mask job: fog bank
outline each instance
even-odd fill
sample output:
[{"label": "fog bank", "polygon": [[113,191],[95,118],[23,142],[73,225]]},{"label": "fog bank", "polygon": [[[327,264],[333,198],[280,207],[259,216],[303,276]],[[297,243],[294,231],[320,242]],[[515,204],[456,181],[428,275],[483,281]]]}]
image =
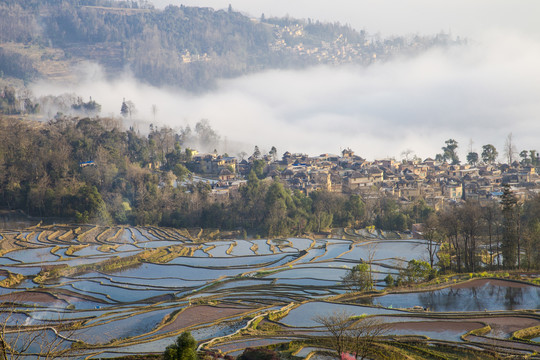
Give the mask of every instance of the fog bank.
[{"label": "fog bank", "polygon": [[[518,150],[539,149],[540,116],[540,41],[517,34],[492,32],[469,46],[446,49],[435,49],[414,58],[399,58],[370,66],[315,67],[299,71],[270,71],[219,82],[218,89],[201,95],[194,95],[178,90],[157,88],[139,83],[127,74],[114,81],[106,81],[99,66],[88,63],[80,69],[81,78],[76,85],[41,83],[33,85],[34,95],[59,94],[73,91],[86,99],[90,96],[102,105],[102,116],[119,115],[123,98],[133,101],[138,111],[133,117],[175,128],[193,125],[201,119],[208,119],[211,125],[228,143],[229,148],[217,149],[235,154],[242,149],[251,155],[254,144],[266,150],[276,145],[279,154],[288,151],[316,155],[322,153],[336,153],[349,146],[358,154],[369,159],[388,157],[400,158],[401,151],[410,149],[423,158],[440,153],[446,139],[453,138],[458,141],[460,158],[464,162],[470,138],[474,142],[473,149],[481,153],[481,145],[493,143],[502,155],[505,137],[511,132]],[[158,106],[154,120],[152,105]],[[235,141],[246,145],[232,147]]]}]

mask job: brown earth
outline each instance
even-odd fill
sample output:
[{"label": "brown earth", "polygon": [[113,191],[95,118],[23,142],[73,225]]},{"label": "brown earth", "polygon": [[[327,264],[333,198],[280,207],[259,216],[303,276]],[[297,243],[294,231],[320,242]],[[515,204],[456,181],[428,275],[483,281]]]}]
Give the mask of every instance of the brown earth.
[{"label": "brown earth", "polygon": [[21,249],[21,247],[15,243],[17,241],[16,237],[19,233],[2,233],[3,238],[0,241],[0,254],[3,253],[7,253],[12,251],[15,250]]},{"label": "brown earth", "polygon": [[187,308],[179,314],[175,320],[161,329],[163,331],[173,331],[199,324],[208,323],[227,318],[237,315],[250,313],[256,309],[243,307],[212,306],[207,305],[201,305]]},{"label": "brown earth", "polygon": [[44,291],[24,291],[12,293],[10,294],[0,295],[0,302],[28,302],[48,304],[52,304],[58,302],[63,302],[66,306],[73,302],[82,301],[90,301],[95,302],[98,304],[106,303],[99,299],[88,296],[75,293],[68,290],[61,289],[57,289],[54,294]]},{"label": "brown earth", "polygon": [[64,300],[60,300],[52,295],[46,292],[34,291],[24,291],[3,295],[0,296],[0,302],[6,302],[4,301],[15,302],[25,302],[46,303],[54,303],[60,301],[65,302]]},{"label": "brown earth", "polygon": [[481,321],[489,325],[492,329],[492,333],[488,334],[488,336],[493,336],[497,335],[497,338],[503,334],[509,336],[514,332],[522,329],[536,326],[540,326],[540,319],[536,319],[523,316],[505,316],[507,317],[502,317],[476,318],[475,320]]},{"label": "brown earth", "polygon": [[532,284],[521,283],[514,281],[498,279],[473,279],[475,280],[468,281],[451,286],[453,288],[461,288],[480,287],[484,285],[489,282],[491,284],[495,286],[503,286],[515,288],[525,288],[531,286],[536,286]]},{"label": "brown earth", "polygon": [[466,333],[472,330],[484,327],[485,325],[478,321],[446,321],[442,320],[440,321],[428,321],[398,322],[390,324],[390,329],[399,330],[432,331],[452,331],[457,332]]},{"label": "brown earth", "polygon": [[535,344],[531,343],[524,343],[513,341],[496,339],[479,336],[469,335],[471,336],[467,336],[467,340],[484,344],[486,344],[492,347],[498,347],[506,349],[514,349],[522,351],[531,352],[537,353],[540,352],[540,345]]}]

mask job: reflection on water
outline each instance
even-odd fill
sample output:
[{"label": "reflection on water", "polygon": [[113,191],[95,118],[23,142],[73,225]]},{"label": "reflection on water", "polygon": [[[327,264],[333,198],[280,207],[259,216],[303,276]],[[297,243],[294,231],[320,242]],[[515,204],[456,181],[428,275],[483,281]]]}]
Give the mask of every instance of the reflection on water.
[{"label": "reflection on water", "polygon": [[38,220],[30,219],[20,214],[13,212],[0,212],[0,229],[22,229],[34,226],[40,221]]},{"label": "reflection on water", "polygon": [[535,286],[523,285],[516,286],[514,283],[499,281],[487,280],[485,281],[471,283],[469,287],[463,286],[456,286],[438,290],[419,293],[397,294],[392,294],[370,299],[365,299],[365,303],[387,307],[402,308],[409,308],[415,306],[421,306],[437,312],[501,310],[537,309],[540,305],[540,288]]},{"label": "reflection on water", "polygon": [[390,332],[394,335],[419,335],[426,336],[432,339],[442,340],[447,341],[460,341],[462,334],[467,331],[452,330],[444,329],[442,327],[440,331],[430,330],[406,329],[401,329],[397,330],[393,329]]},{"label": "reflection on water", "polygon": [[326,316],[336,311],[344,311],[349,314],[354,315],[379,315],[402,314],[402,312],[379,308],[366,307],[354,305],[323,302],[313,301],[315,302],[308,302],[290,311],[288,315],[279,321],[287,325],[298,327],[312,327],[321,325],[313,318],[318,315]]}]

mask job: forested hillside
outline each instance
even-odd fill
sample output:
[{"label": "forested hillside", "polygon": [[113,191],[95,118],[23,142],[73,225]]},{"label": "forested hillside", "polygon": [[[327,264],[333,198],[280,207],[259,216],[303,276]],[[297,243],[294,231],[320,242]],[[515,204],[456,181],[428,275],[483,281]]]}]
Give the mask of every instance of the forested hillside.
[{"label": "forested hillside", "polygon": [[202,90],[212,85],[216,79],[232,77],[269,68],[302,67],[317,64],[368,63],[386,59],[395,54],[417,52],[436,45],[447,45],[454,42],[445,35],[421,37],[381,39],[339,24],[324,24],[310,20],[250,18],[230,8],[226,11],[207,8],[169,6],[163,10],[155,9],[144,1],[78,0],[0,0],[0,75],[29,81],[39,77],[55,79],[68,78],[73,65],[84,60],[95,61],[104,66],[111,77],[129,68],[137,78],[154,85],[171,85],[193,90]]}]

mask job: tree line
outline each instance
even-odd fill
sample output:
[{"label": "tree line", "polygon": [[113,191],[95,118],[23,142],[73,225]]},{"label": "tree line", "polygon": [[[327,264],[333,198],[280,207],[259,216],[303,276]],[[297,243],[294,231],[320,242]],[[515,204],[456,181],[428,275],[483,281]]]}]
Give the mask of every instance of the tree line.
[{"label": "tree line", "polygon": [[[518,153],[517,148],[513,140],[512,132],[507,137],[504,146],[503,154],[506,160],[507,165],[513,165],[517,162],[523,166],[536,166],[540,165],[540,157],[537,150],[523,150]],[[482,151],[479,153],[470,148],[466,158],[468,165],[475,166],[480,164],[489,165],[497,164],[499,153],[495,146],[491,144],[482,145]],[[449,163],[452,165],[458,165],[462,163],[457,153],[458,143],[455,139],[449,139],[445,141],[445,146],[442,147],[443,152],[435,156],[435,161]]]},{"label": "tree line", "polygon": [[[448,206],[440,211],[430,215],[424,224],[423,237],[428,240],[428,250],[430,265],[438,264],[441,269],[459,272],[475,272],[485,269],[537,269],[540,265],[540,195],[523,201],[519,200],[508,185],[504,185],[504,189],[501,201],[482,205],[476,201],[468,201]],[[436,248],[435,244],[440,245],[437,263]]]}]

